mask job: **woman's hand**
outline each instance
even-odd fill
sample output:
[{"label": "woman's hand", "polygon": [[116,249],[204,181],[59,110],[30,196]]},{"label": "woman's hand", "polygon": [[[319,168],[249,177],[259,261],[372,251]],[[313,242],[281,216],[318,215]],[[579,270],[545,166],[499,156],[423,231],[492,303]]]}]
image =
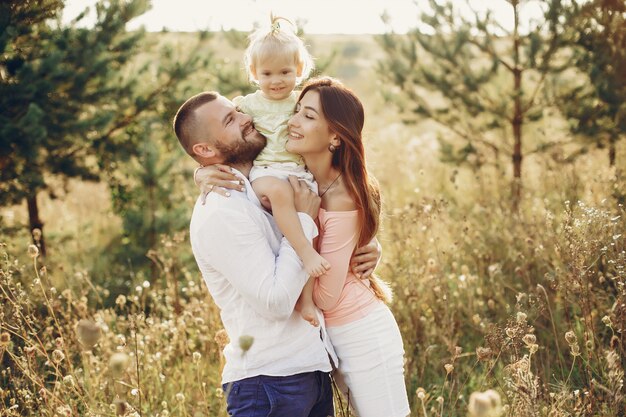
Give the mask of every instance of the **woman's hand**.
[{"label": "woman's hand", "polygon": [[357,248],[350,262],[352,272],[360,279],[366,279],[373,273],[382,255],[382,248],[375,236],[367,245]]},{"label": "woman's hand", "polygon": [[223,196],[228,197],[230,196],[228,189],[244,191],[243,181],[232,172],[230,166],[219,164],[216,164],[197,168],[194,172],[194,182],[201,189],[202,203],[204,206],[207,195],[211,192],[215,192]]}]

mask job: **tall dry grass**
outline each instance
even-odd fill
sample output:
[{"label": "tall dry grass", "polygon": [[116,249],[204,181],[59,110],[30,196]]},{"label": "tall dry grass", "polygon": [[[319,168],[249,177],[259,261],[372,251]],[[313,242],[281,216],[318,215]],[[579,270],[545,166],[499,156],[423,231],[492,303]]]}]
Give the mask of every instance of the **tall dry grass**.
[{"label": "tall dry grass", "polygon": [[[502,178],[485,172],[458,172],[454,176],[438,175],[434,167],[430,174],[419,171],[388,198],[384,230],[380,236],[385,251],[379,274],[391,283],[396,294],[392,308],[402,332],[406,351],[406,378],[414,416],[447,416],[484,415],[531,416],[618,416],[624,414],[624,325],[626,321],[626,220],[624,209],[612,195],[625,181],[616,170],[604,170],[605,180],[584,180],[585,185],[578,190],[581,201],[560,201],[528,192],[521,210],[515,214],[499,196]],[[130,293],[117,295],[115,305],[105,306],[106,283],[95,284],[86,270],[58,262],[55,266],[42,265],[34,247],[24,241],[3,243],[0,252],[1,347],[0,406],[3,415],[142,415],[225,416],[223,393],[219,386],[221,329],[218,310],[208,296],[195,266],[180,263],[189,247],[185,233],[163,239],[157,250],[148,254],[160,270],[157,282],[138,282]],[[561,187],[578,187],[578,182],[562,177]],[[464,178],[465,174],[486,176],[481,180]]]}]

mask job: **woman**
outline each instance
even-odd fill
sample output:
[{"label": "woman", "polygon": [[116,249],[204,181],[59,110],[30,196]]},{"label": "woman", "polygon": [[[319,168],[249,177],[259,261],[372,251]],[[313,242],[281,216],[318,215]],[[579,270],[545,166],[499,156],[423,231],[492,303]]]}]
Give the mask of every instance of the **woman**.
[{"label": "woman", "polygon": [[328,333],[339,360],[337,375],[341,387],[359,417],[405,417],[410,413],[403,374],[403,347],[400,332],[392,314],[384,302],[388,299],[388,291],[384,284],[372,276],[367,280],[361,280],[350,271],[349,262],[355,248],[368,242],[376,235],[380,220],[380,194],[375,180],[367,173],[362,136],[364,121],[363,106],[354,93],[332,78],[313,79],[306,84],[299,97],[294,116],[288,121],[289,135],[287,150],[301,155],[316,180],[321,198],[319,252],[331,265],[331,270],[316,279],[313,290],[313,301],[323,311]]}]

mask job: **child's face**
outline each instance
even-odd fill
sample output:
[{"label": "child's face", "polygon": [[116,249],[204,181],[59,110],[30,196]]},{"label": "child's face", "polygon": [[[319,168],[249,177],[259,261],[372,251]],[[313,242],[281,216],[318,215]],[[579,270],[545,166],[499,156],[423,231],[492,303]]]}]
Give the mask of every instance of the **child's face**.
[{"label": "child's face", "polygon": [[274,100],[281,100],[287,98],[294,89],[296,84],[296,78],[301,74],[301,69],[290,57],[283,57],[275,59],[268,60],[258,63],[258,65],[251,68],[254,76],[258,81],[262,93],[267,99]]}]

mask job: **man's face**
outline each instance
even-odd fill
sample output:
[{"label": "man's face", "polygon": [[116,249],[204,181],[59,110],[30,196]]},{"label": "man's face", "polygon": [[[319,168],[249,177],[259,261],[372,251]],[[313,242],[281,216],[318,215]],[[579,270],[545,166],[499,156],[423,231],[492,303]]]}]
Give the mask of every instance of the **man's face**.
[{"label": "man's face", "polygon": [[196,110],[196,116],[202,133],[212,138],[215,149],[223,163],[230,164],[248,163],[254,160],[266,144],[266,138],[259,133],[254,127],[251,116],[241,113],[229,100],[219,95],[217,99],[205,104]]}]

